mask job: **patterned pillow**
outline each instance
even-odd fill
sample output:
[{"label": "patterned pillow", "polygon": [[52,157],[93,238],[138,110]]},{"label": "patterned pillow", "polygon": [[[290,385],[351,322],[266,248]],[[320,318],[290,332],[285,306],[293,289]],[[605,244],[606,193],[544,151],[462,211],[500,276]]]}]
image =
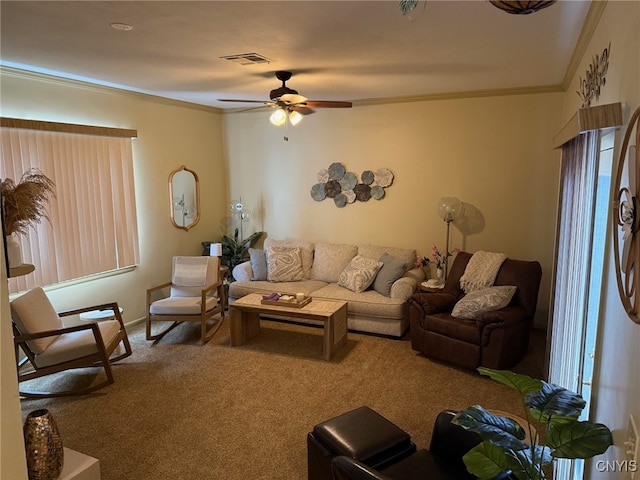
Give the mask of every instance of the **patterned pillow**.
[{"label": "patterned pillow", "polygon": [[484,312],[499,310],[507,306],[510,302],[516,290],[517,286],[495,286],[475,291],[466,295],[454,305],[452,316],[459,318],[474,319]]},{"label": "patterned pillow", "polygon": [[274,282],[283,282],[300,281],[304,279],[304,274],[302,266],[301,250],[298,246],[294,248],[274,246],[266,249],[267,271],[267,280]]},{"label": "patterned pillow", "polygon": [[383,263],[357,254],[339,276],[338,285],[346,288],[356,293],[361,293],[369,287],[374,280]]}]

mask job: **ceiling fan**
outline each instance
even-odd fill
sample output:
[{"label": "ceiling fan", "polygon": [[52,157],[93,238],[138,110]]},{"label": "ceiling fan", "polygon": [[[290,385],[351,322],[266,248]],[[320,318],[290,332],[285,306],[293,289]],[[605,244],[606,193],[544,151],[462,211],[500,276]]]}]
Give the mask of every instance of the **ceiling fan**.
[{"label": "ceiling fan", "polygon": [[312,108],[352,108],[352,102],[344,101],[333,101],[311,100],[297,93],[297,91],[286,86],[286,82],[291,78],[292,73],[288,71],[275,71],[276,78],[282,82],[281,87],[271,90],[270,95],[270,101],[231,99],[219,99],[220,102],[260,103],[264,106],[279,109],[272,114],[270,119],[273,124],[277,125],[281,125],[285,123],[287,119],[294,125],[302,119],[302,115],[307,115],[315,112]]}]

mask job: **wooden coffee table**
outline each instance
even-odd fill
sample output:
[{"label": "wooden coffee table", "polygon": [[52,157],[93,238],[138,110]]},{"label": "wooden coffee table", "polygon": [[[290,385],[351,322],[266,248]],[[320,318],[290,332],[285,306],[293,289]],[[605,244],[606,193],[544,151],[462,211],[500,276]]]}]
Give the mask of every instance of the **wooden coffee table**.
[{"label": "wooden coffee table", "polygon": [[322,321],[324,326],[324,335],[323,356],[325,360],[329,361],[335,352],[345,344],[347,339],[347,302],[312,298],[311,302],[300,308],[284,305],[261,305],[262,295],[255,293],[241,298],[229,305],[231,336],[231,346],[241,345],[250,339],[258,335],[260,331],[260,314],[273,314],[288,317]]}]

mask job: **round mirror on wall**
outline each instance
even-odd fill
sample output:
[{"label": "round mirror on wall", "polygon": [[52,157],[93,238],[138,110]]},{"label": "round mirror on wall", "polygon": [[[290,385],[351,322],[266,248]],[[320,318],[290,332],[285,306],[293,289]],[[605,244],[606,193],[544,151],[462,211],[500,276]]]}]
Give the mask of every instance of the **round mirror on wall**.
[{"label": "round mirror on wall", "polygon": [[200,216],[200,202],[199,181],[197,173],[183,165],[169,174],[170,215],[172,223],[176,228],[183,229],[187,231],[198,223]]},{"label": "round mirror on wall", "polygon": [[[640,323],[640,294],[637,290],[640,286],[640,264],[638,264],[640,249],[640,226],[638,210],[640,206],[638,201],[640,190],[640,151],[637,146],[640,142],[640,107],[633,114],[629,122],[621,149],[614,189],[613,214],[613,236],[614,258],[616,270],[616,279],[622,303],[629,317],[636,323]],[[635,142],[631,144],[632,132],[635,132]]]}]

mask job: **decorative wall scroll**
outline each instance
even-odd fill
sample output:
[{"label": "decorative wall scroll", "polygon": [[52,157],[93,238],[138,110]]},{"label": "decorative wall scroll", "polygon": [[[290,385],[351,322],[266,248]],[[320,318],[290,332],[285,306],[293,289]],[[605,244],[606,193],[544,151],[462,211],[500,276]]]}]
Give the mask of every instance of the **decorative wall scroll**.
[{"label": "decorative wall scroll", "polygon": [[331,163],[328,169],[321,170],[317,176],[318,183],[312,186],[310,193],[312,198],[317,201],[321,201],[327,198],[332,198],[336,206],[340,208],[356,201],[365,202],[371,199],[380,200],[385,197],[385,189],[391,185],[394,177],[392,172],[386,168],[382,168],[375,171],[365,170],[360,176],[360,180],[353,172],[347,172],[345,167],[340,163]]},{"label": "decorative wall scroll", "polygon": [[608,70],[608,63],[611,46],[610,42],[608,46],[609,47],[605,48],[601,56],[595,55],[593,61],[586,72],[586,76],[584,80],[580,76],[580,91],[576,92],[583,101],[582,107],[588,107],[593,99],[598,99],[600,94],[601,87],[605,85],[606,81],[605,76]]},{"label": "decorative wall scroll", "polygon": [[[615,197],[613,203],[613,240],[617,283],[622,303],[629,317],[636,323],[640,323],[640,276],[640,233],[638,194],[640,189],[640,151],[637,146],[640,142],[640,107],[633,114],[628,125],[622,146],[614,188]],[[635,131],[635,145],[629,145],[630,139],[633,131]]]}]

